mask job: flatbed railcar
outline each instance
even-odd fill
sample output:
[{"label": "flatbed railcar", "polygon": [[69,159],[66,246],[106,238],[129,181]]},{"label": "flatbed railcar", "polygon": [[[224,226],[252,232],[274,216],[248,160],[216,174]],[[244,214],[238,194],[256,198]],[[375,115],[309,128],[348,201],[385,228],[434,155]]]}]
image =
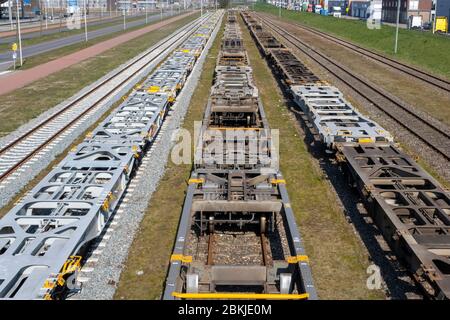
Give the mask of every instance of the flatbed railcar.
[{"label": "flatbed railcar", "polygon": [[251,35],[255,40],[258,48],[264,55],[268,55],[270,49],[281,49],[285,46],[275,37],[271,33],[266,31],[262,26],[261,23],[254,19],[252,15],[246,15],[246,13],[242,14],[243,19],[247,26],[250,31],[251,29]]},{"label": "flatbed railcar", "polygon": [[[319,136],[319,141],[327,151],[335,155],[343,171],[358,191],[366,206],[387,242],[411,273],[426,297],[433,299],[450,299],[450,198],[448,193],[443,187],[412,159],[396,146],[390,133],[373,121],[362,115],[346,100],[338,89],[320,81],[292,52],[288,54],[287,49],[283,49],[283,56],[289,55],[289,60],[276,58],[280,50],[267,48],[261,51],[277,75],[281,77],[286,90],[304,114],[311,133]],[[248,26],[255,40],[261,30],[256,30],[254,23]],[[242,17],[248,21],[251,14],[247,13]],[[293,65],[302,65],[302,68],[289,68]]]},{"label": "flatbed railcar", "polygon": [[[200,25],[197,29],[197,34],[190,34],[181,46],[182,51],[177,51],[169,56],[163,66],[169,66],[173,76],[166,86],[173,86],[166,90],[153,90],[155,86],[159,86],[164,81],[158,76],[164,76],[158,68],[151,74],[104,120],[73,150],[32,189],[30,193],[9,211],[0,221],[0,299],[63,299],[76,287],[67,285],[70,276],[80,269],[83,262],[83,255],[91,242],[99,236],[112,216],[144,154],[154,141],[161,127],[172,102],[171,91],[180,89],[196,58],[198,50],[202,50],[208,35],[212,33],[219,15],[209,14],[199,19]],[[186,45],[195,50],[185,50]]]},{"label": "flatbed railcar", "polygon": [[225,25],[225,28],[223,40],[221,44],[221,49],[219,55],[219,65],[226,66],[248,66],[248,59],[247,52],[244,50],[242,41],[241,32],[239,27],[236,23],[232,22],[234,18],[228,17],[231,21]]},{"label": "flatbed railcar", "polygon": [[301,63],[295,58],[290,50],[286,48],[277,48],[267,47],[267,54],[269,58],[281,76],[282,79],[289,85],[294,84],[298,85],[305,84],[314,84],[325,85],[326,83],[320,79],[308,69],[305,65]]},{"label": "flatbed railcar", "polygon": [[[317,295],[313,284],[309,265],[295,221],[286,188],[286,182],[279,171],[270,130],[257,89],[253,82],[252,69],[248,64],[237,66],[235,60],[221,59],[228,52],[219,52],[215,78],[201,128],[195,156],[195,162],[184,204],[164,292],[163,299],[316,299]],[[235,12],[229,11],[221,51],[231,50],[235,55],[241,50],[240,56],[246,55]],[[234,38],[240,46],[231,48],[223,44]],[[251,146],[254,141],[263,142],[256,150]]]},{"label": "flatbed railcar", "polygon": [[394,146],[374,146],[362,144],[355,146],[343,146],[341,150],[344,168],[353,179],[356,187],[384,237],[396,254],[405,264],[427,296],[436,299],[450,299],[450,198],[448,192],[433,178],[420,167],[416,162],[403,152]]}]

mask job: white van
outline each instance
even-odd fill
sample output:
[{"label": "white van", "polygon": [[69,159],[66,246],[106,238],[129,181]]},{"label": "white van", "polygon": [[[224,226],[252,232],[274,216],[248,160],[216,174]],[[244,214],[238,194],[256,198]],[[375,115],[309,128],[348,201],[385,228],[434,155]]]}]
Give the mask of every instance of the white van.
[{"label": "white van", "polygon": [[320,14],[321,12],[322,6],[320,5],[315,5],[315,10],[314,11],[316,14]]},{"label": "white van", "polygon": [[332,9],[332,16],[337,18],[341,18],[341,7],[337,6],[333,6]]}]

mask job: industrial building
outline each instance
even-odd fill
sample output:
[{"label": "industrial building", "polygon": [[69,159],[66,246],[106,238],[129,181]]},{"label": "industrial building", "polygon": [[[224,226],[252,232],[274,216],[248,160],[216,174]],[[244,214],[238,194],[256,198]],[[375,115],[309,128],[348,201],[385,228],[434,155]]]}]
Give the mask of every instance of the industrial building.
[{"label": "industrial building", "polygon": [[[406,24],[410,16],[421,16],[423,22],[428,22],[432,21],[432,14],[433,0],[400,0],[400,23]],[[397,21],[398,0],[383,0],[382,21],[394,23]]]},{"label": "industrial building", "polygon": [[449,21],[450,19],[450,1],[446,0],[434,0],[434,12],[436,17],[439,17],[444,16],[448,18]]}]

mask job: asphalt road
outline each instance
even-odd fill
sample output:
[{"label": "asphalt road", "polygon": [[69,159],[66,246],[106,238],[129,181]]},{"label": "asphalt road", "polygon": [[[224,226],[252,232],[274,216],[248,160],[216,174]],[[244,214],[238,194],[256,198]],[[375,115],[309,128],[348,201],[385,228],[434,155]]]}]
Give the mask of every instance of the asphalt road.
[{"label": "asphalt road", "polygon": [[[39,54],[60,48],[66,46],[85,41],[85,36],[84,32],[79,34],[73,35],[49,41],[29,46],[23,47],[23,58],[31,57]],[[116,25],[99,29],[92,31],[88,31],[88,39],[92,39],[123,30],[123,24],[119,22]],[[6,53],[0,53],[0,72],[7,70],[13,65],[12,55],[11,51]],[[126,23],[127,29],[145,24],[145,18]],[[148,16],[148,22],[154,22],[160,20],[160,14]],[[170,16],[170,12],[163,13],[163,18]],[[17,63],[19,60],[19,54],[17,51]]]},{"label": "asphalt road", "polygon": [[[28,28],[39,27],[40,25],[40,19],[38,18],[24,18],[26,19],[21,18],[21,22],[20,20],[22,30],[27,30]],[[0,23],[0,32],[4,32],[11,31],[9,19],[7,18],[2,18]],[[90,13],[92,14],[88,14],[88,20],[91,18],[100,18],[100,15],[96,13]],[[59,16],[55,14],[54,19],[54,24],[58,23],[59,25]],[[105,12],[103,16],[104,20],[111,17],[108,11],[108,13]],[[13,23],[14,29],[15,31],[17,21],[13,17]],[[66,19],[63,16],[63,23],[64,25]],[[45,26],[45,20],[44,18],[43,23]],[[50,25],[50,21],[49,19],[49,23]]]}]

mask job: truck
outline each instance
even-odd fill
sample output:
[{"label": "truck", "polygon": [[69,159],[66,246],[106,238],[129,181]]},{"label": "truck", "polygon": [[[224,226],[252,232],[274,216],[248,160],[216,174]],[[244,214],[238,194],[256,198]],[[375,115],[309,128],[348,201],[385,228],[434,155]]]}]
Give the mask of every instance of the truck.
[{"label": "truck", "polygon": [[382,2],[379,0],[373,0],[367,9],[366,13],[367,17],[366,23],[368,28],[371,29],[378,29],[381,27],[382,9]]},{"label": "truck", "polygon": [[422,16],[410,16],[408,20],[408,28],[411,29],[421,29],[422,27]]},{"label": "truck", "polygon": [[333,6],[331,12],[330,10],[330,15],[332,15],[332,16],[337,18],[341,18],[342,10],[341,12],[341,7],[337,6]]}]

